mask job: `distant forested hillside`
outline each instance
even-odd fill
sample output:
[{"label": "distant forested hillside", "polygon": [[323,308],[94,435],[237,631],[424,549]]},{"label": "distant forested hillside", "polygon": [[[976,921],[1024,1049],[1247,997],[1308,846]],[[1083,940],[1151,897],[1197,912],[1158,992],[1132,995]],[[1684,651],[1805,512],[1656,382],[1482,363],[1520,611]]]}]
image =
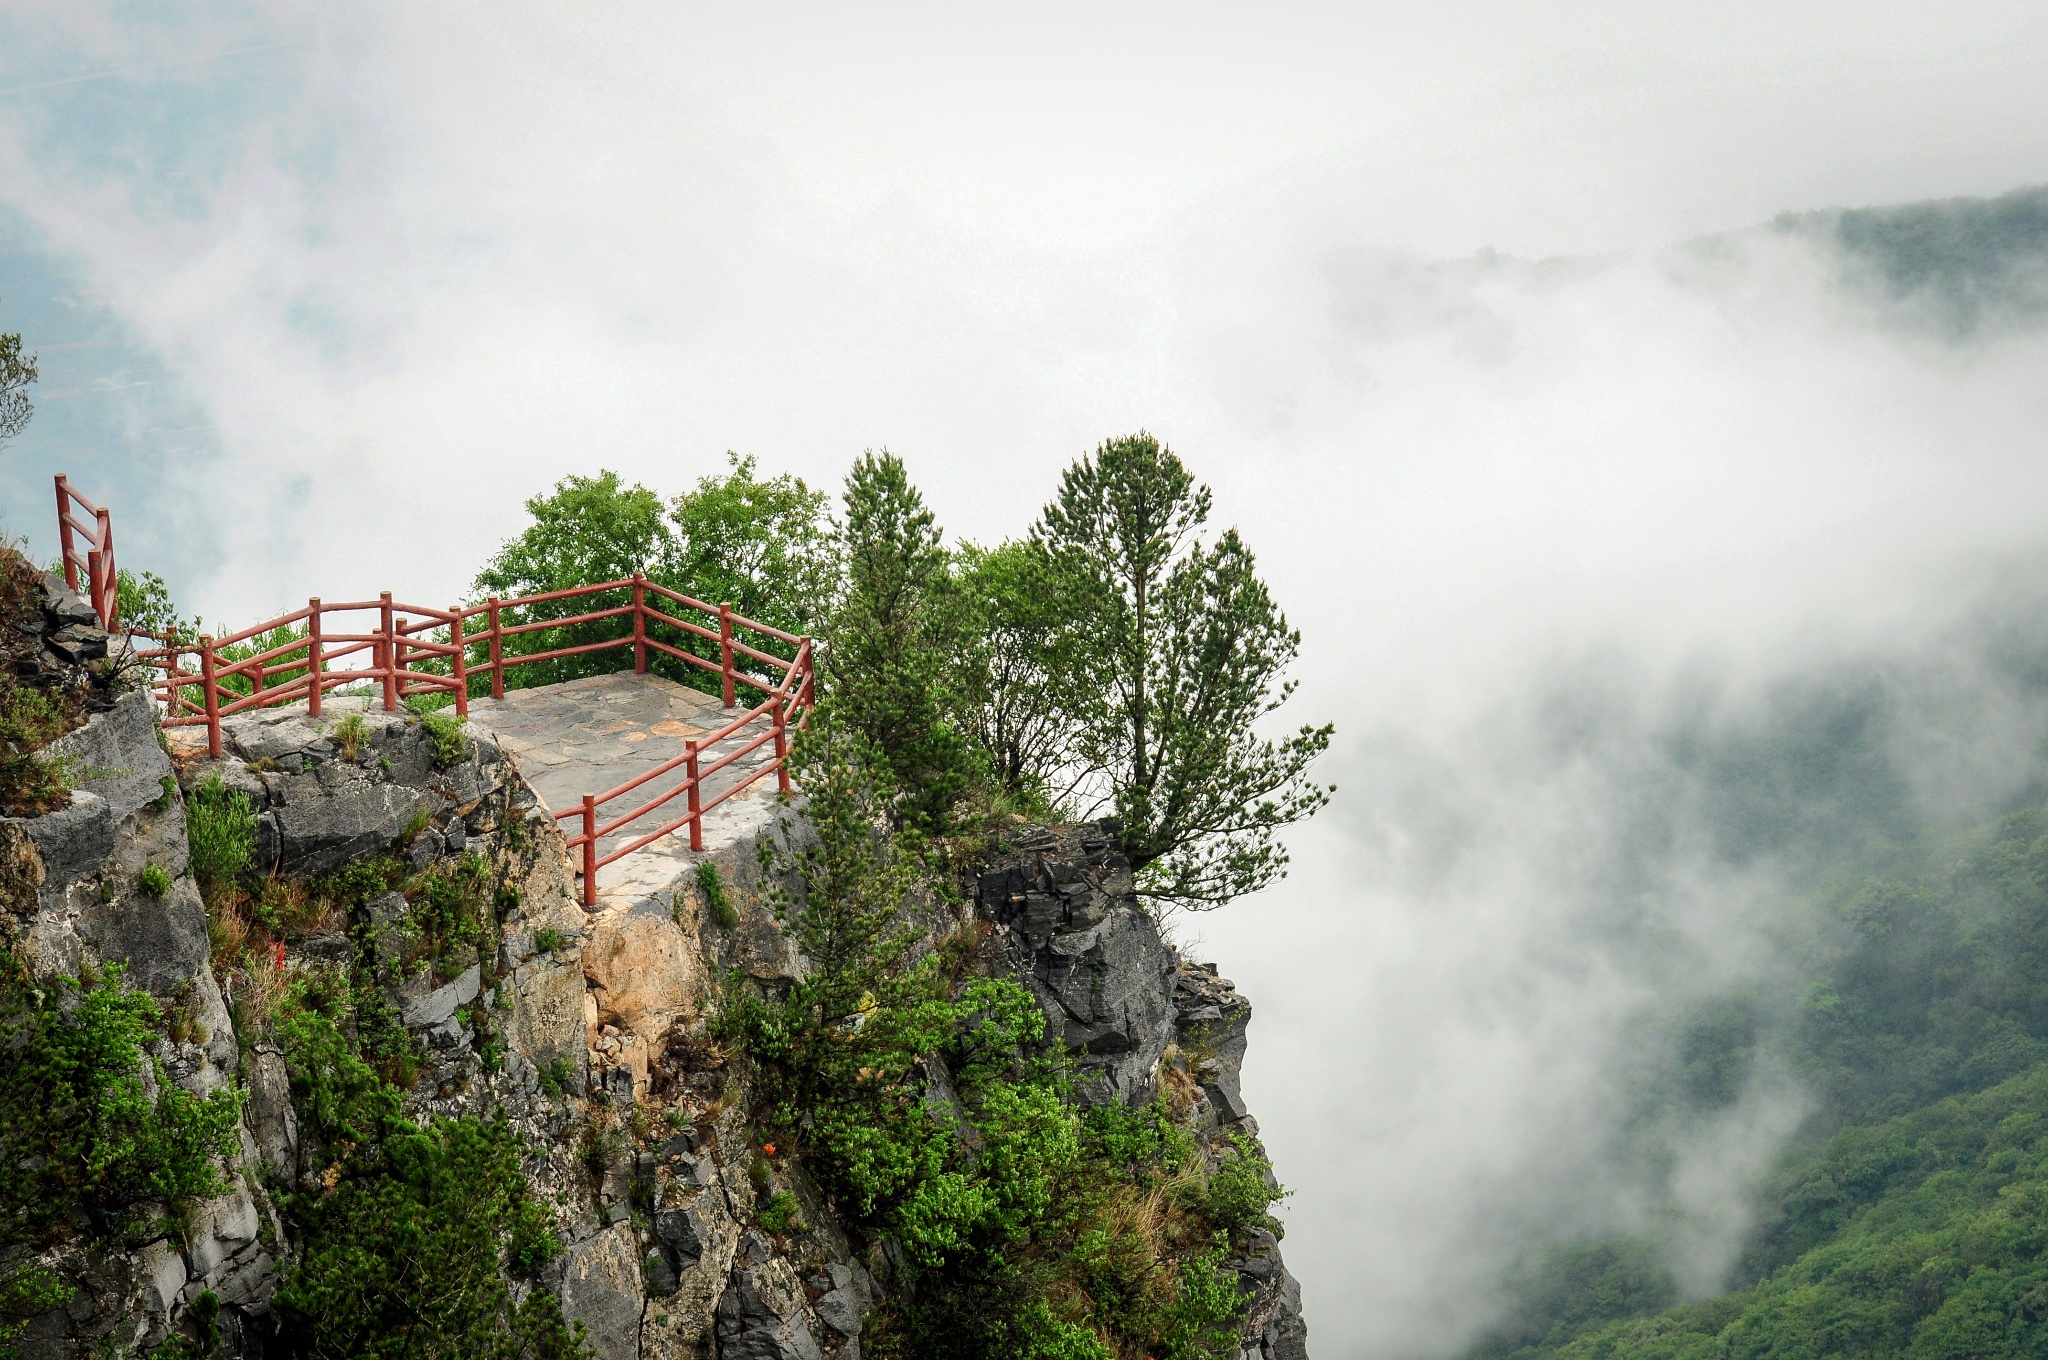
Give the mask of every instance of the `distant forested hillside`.
[{"label": "distant forested hillside", "polygon": [[1741,998],[1698,1016],[1687,1035],[1683,1083],[1725,1090],[1764,1050],[1793,1067],[1821,1103],[1812,1129],[1770,1182],[1732,1294],[1672,1308],[1675,1287],[1646,1242],[1583,1243],[1531,1264],[1517,1315],[1472,1353],[1475,1360],[1704,1360],[1708,1357],[2048,1357],[2048,808],[2035,807],[1969,832],[1870,854],[1826,892],[1816,928],[1794,945],[1805,973],[1786,1025],[1769,1023],[1770,998]]},{"label": "distant forested hillside", "polygon": [[1987,199],[1962,198],[1889,207],[1782,214],[1772,225],[1774,231],[1804,236],[1839,251],[1846,280],[1920,312],[1926,320],[1959,334],[2024,324],[2048,317],[2048,186],[2038,186]]}]

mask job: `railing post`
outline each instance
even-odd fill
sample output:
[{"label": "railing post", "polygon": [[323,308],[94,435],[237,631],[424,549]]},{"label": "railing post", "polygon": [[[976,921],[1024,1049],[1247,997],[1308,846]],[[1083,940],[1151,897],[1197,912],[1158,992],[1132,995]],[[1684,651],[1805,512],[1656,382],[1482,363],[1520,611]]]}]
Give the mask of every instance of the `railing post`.
[{"label": "railing post", "polygon": [[397,704],[397,643],[391,591],[380,592],[382,641],[379,645],[382,651],[383,709],[387,712],[395,711]]},{"label": "railing post", "polygon": [[774,711],[774,746],[779,792],[786,795],[791,792],[792,785],[788,771],[787,710],[793,699],[786,697],[776,700]]},{"label": "railing post", "polygon": [[806,709],[814,707],[815,703],[813,687],[813,681],[815,673],[815,658],[810,637],[804,637],[799,644],[799,654],[804,660],[804,673],[799,688],[799,700]]},{"label": "railing post", "polygon": [[634,635],[634,656],[636,673],[645,674],[647,669],[646,621],[645,608],[645,579],[642,573],[636,572],[633,579],[632,592]]},{"label": "railing post", "polygon": [[489,634],[489,662],[491,673],[491,696],[495,699],[502,699],[504,695],[502,651],[502,637],[500,619],[500,597],[490,596],[487,603]]},{"label": "railing post", "polygon": [[213,637],[202,634],[199,639],[201,659],[201,677],[208,734],[209,756],[219,758],[222,754],[219,701]]},{"label": "railing post", "polygon": [[320,597],[310,597],[309,602],[308,631],[308,668],[309,690],[308,700],[309,716],[319,718],[322,709],[323,649],[321,607]]},{"label": "railing post", "polygon": [[102,556],[98,548],[88,551],[88,576],[86,596],[88,602],[98,617],[103,621],[105,617],[102,601]]},{"label": "railing post", "polygon": [[735,707],[735,687],[731,621],[732,612],[730,605],[722,603],[719,607],[722,687],[724,708]]},{"label": "railing post", "polygon": [[[252,694],[260,699],[264,692],[264,680],[265,664],[260,660],[254,662],[251,671]],[[259,652],[264,649],[261,645],[263,634],[258,634],[253,644]],[[257,707],[264,706],[259,703]]]},{"label": "railing post", "polygon": [[458,717],[466,717],[468,709],[468,676],[465,641],[460,606],[453,606],[451,610],[450,640],[453,647],[452,658],[455,687],[455,705]]},{"label": "railing post", "polygon": [[79,586],[74,556],[75,551],[73,533],[69,515],[70,497],[67,476],[58,473],[55,477],[55,486],[62,567],[68,588],[74,592],[78,592]]},{"label": "railing post", "polygon": [[587,793],[582,796],[583,845],[583,883],[582,900],[586,909],[596,906],[597,841],[595,795]]},{"label": "railing post", "polygon": [[699,782],[699,748],[696,739],[687,739],[686,747],[687,802],[689,817],[690,847],[693,852],[702,852],[703,846],[701,807],[701,794]]},{"label": "railing post", "polygon": [[110,510],[103,509],[98,512],[97,522],[100,553],[103,599],[97,603],[102,626],[111,632],[117,627],[119,614],[118,585],[118,569],[113,545]]}]

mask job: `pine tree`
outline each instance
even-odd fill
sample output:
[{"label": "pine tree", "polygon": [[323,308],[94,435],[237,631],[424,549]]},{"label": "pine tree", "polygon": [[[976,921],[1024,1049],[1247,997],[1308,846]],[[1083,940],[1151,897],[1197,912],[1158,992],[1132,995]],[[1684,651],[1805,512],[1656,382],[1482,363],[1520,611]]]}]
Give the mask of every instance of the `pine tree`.
[{"label": "pine tree", "polygon": [[947,717],[944,684],[948,654],[945,600],[947,557],[940,530],[899,459],[885,451],[864,453],[848,476],[842,537],[844,590],[833,621],[826,661],[829,686],[841,713],[855,731],[881,753],[898,786],[898,819],[926,835],[944,831],[951,809],[968,786],[974,767],[972,750]]},{"label": "pine tree", "polygon": [[1070,467],[1033,533],[1072,621],[1059,642],[1061,700],[1075,722],[1076,757],[1106,785],[1104,798],[1121,822],[1122,847],[1139,873],[1139,891],[1163,904],[1206,910],[1266,886],[1284,874],[1288,858],[1275,833],[1321,809],[1332,791],[1309,779],[1309,765],[1327,748],[1333,728],[1307,726],[1275,743],[1253,729],[1290,697],[1296,683],[1283,677],[1301,642],[1256,574],[1254,558],[1233,528],[1208,545],[1200,537],[1212,500],[1169,448],[1142,432],[1108,442]]}]

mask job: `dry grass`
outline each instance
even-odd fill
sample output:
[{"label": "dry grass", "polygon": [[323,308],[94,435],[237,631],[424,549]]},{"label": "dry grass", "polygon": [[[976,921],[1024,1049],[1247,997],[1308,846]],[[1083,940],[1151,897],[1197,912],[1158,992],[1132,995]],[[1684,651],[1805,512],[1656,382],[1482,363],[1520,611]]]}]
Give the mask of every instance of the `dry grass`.
[{"label": "dry grass", "polygon": [[1169,1046],[1161,1060],[1158,1073],[1159,1087],[1176,1116],[1184,1115],[1200,1101],[1202,1094],[1199,1082],[1184,1064],[1183,1056],[1176,1047]]},{"label": "dry grass", "polygon": [[246,912],[244,895],[234,891],[208,893],[207,910],[209,940],[213,967],[216,973],[226,972],[238,962],[248,944],[251,924]]}]

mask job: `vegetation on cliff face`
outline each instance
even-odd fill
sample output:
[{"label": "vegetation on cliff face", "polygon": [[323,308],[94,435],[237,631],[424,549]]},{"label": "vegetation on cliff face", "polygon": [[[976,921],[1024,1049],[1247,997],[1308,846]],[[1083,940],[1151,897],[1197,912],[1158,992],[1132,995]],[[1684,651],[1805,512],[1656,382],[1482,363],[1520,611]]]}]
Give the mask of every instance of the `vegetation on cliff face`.
[{"label": "vegetation on cliff face", "polygon": [[238,1093],[224,1087],[199,1098],[174,1085],[147,1049],[160,1039],[166,1015],[149,995],[128,988],[119,965],[79,978],[34,981],[12,953],[0,953],[0,1165],[8,1170],[0,1179],[0,1355],[25,1319],[62,1303],[67,1292],[31,1262],[31,1253],[70,1239],[104,1240],[134,1237],[158,1215],[175,1223],[189,1205],[226,1189],[221,1160],[235,1153],[240,1104]]},{"label": "vegetation on cliff face", "polygon": [[927,949],[914,917],[921,865],[887,828],[895,801],[889,762],[828,702],[799,740],[794,757],[816,843],[768,850],[773,867],[797,874],[803,893],[776,899],[777,912],[813,967],[782,996],[763,996],[734,975],[723,1002],[717,1034],[754,1065],[758,1123],[777,1156],[800,1156],[849,1226],[898,1243],[916,1284],[872,1320],[862,1351],[884,1357],[1043,1357],[1048,1360],[1100,1360],[1143,1355],[1165,1360],[1225,1360],[1238,1352],[1237,1322],[1244,1305],[1233,1274],[1220,1269],[1229,1240],[1270,1224],[1271,1170],[1248,1142],[1213,1172],[1165,1102],[1144,1110],[1078,1108],[1062,1048],[1046,1042],[1044,1012],[1016,982],[978,976],[972,965],[981,939],[972,930]]},{"label": "vegetation on cliff face", "polygon": [[513,1291],[563,1250],[550,1231],[551,1215],[524,1179],[519,1142],[503,1120],[466,1116],[419,1126],[401,1116],[402,1089],[373,1067],[342,1025],[354,1027],[356,998],[344,981],[316,975],[293,986],[276,1019],[306,1137],[332,1158],[316,1190],[284,1196],[299,1251],[275,1300],[286,1354],[309,1357],[488,1357],[492,1360],[565,1360],[582,1350],[551,1292],[541,1287]]},{"label": "vegetation on cliff face", "polygon": [[1766,1187],[1732,1294],[1671,1308],[1673,1289],[1649,1244],[1602,1243],[1558,1253],[1532,1278],[1519,1315],[1476,1356],[1601,1358],[1798,1356],[2027,1357],[2048,1354],[2048,809],[2033,808],[1971,833],[1882,850],[1826,893],[1820,929],[1793,943],[1807,970],[1796,996],[1747,999],[1739,1023],[1697,1024],[1693,1068],[1740,1077],[1764,1053],[1789,1063],[1821,1102],[1812,1137],[1792,1151]]}]

